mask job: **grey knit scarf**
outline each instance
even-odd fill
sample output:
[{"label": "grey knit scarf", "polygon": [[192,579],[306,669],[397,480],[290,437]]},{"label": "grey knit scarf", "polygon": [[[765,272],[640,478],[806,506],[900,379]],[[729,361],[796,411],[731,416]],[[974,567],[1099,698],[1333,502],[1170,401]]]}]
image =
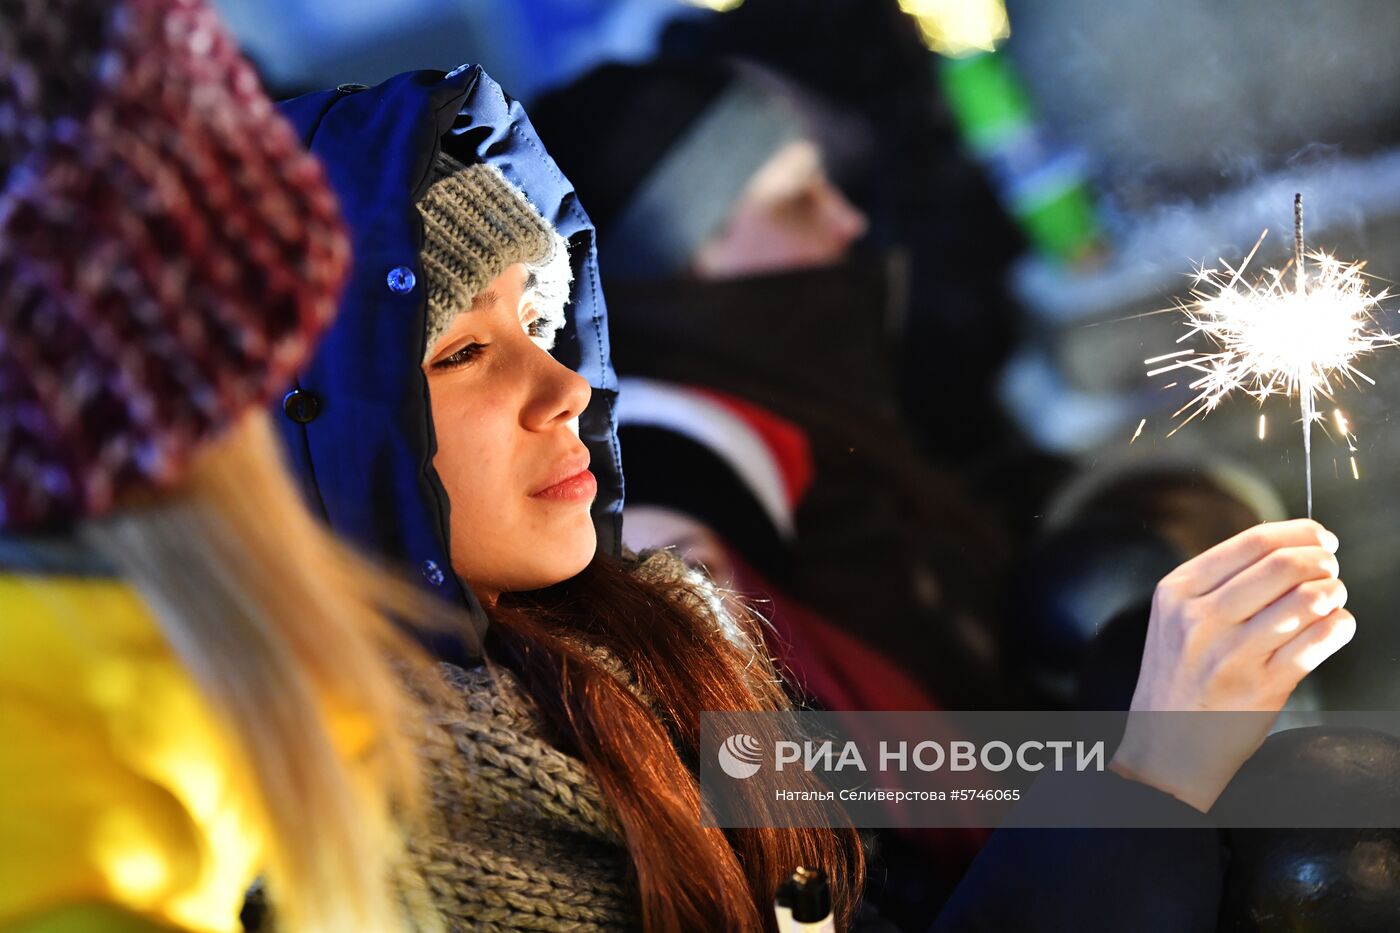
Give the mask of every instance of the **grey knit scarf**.
[{"label": "grey knit scarf", "polygon": [[628,876],[629,855],[599,787],[582,761],[553,748],[543,737],[537,711],[510,672],[478,668],[470,671],[448,667],[445,674],[463,702],[456,710],[438,710],[439,739],[424,748],[436,818],[429,834],[410,843],[438,911],[453,930],[510,931],[596,931],[640,928],[636,891]]},{"label": "grey knit scarf", "polygon": [[[546,740],[539,711],[510,672],[482,667],[470,671],[445,665],[446,676],[461,702],[453,708],[435,710],[436,727],[424,750],[436,817],[430,833],[409,843],[439,912],[453,930],[590,932],[641,929],[639,898],[622,834],[596,781],[582,761],[558,750]],[[711,584],[667,552],[654,552],[635,564],[632,572],[660,582],[688,584],[675,591],[715,621],[717,634],[752,649],[741,631],[726,614]],[[593,653],[631,689],[637,689],[629,673],[608,654]]]}]

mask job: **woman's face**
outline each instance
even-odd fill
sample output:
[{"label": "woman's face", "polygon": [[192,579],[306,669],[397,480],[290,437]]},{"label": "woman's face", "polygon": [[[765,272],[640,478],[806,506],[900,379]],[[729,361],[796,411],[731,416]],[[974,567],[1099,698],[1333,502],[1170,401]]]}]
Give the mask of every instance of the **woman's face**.
[{"label": "woman's face", "polygon": [[812,141],[799,138],[782,148],[755,174],[736,203],[724,228],[702,245],[693,258],[692,269],[700,278],[713,280],[829,266],[843,259],[854,242],[864,235],[868,226],[867,217],[848,201],[826,174],[818,147]]},{"label": "woman's face", "polygon": [[493,281],[453,323],[430,351],[425,365],[438,448],[433,462],[451,502],[450,531],[454,570],[489,604],[502,592],[535,589],[559,582],[580,572],[593,557],[597,539],[589,510],[598,486],[589,469],[589,453],[579,437],[579,418],[592,393],[586,380],[554,359],[540,341],[524,264],[514,264]]}]

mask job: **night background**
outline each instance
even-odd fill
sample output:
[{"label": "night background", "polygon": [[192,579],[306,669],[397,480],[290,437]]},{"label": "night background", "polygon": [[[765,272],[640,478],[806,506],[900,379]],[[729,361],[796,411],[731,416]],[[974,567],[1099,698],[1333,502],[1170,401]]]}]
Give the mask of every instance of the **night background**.
[{"label": "night background", "polygon": [[[1377,291],[1400,272],[1400,62],[1392,53],[1400,9],[1381,0],[1116,2],[1102,0],[716,0],[694,4],[670,0],[397,0],[223,0],[218,4],[277,98],[344,83],[373,84],[399,71],[479,63],[525,104],[607,60],[742,58],[763,62],[808,88],[841,117],[823,143],[834,179],[872,219],[862,250],[904,256],[910,299],[895,342],[904,412],[928,457],[995,491],[1008,523],[1031,543],[1055,527],[1057,502],[1128,466],[1181,465],[1187,473],[1238,476],[1283,517],[1304,514],[1302,448],[1296,400],[1271,399],[1261,440],[1258,405],[1241,394],[1167,438],[1190,392],[1146,375],[1145,359],[1174,351],[1183,327],[1175,314],[1144,315],[1186,295],[1194,263],[1239,262],[1268,228],[1251,268],[1282,267],[1292,247],[1292,194],[1306,197],[1308,246],[1367,263]],[[1335,708],[1389,708],[1400,699],[1400,637],[1392,624],[1400,544],[1394,501],[1400,470],[1400,431],[1389,423],[1400,393],[1400,354],[1382,350],[1360,367],[1377,385],[1344,389],[1314,434],[1315,516],[1339,533],[1358,634],[1353,644],[1320,670],[1297,701]],[[1097,629],[1118,606],[1113,583],[1099,579],[1072,597],[1089,605],[1075,623]],[[1337,407],[1356,436],[1351,449],[1334,428]],[[1398,330],[1388,301],[1378,326]]]}]

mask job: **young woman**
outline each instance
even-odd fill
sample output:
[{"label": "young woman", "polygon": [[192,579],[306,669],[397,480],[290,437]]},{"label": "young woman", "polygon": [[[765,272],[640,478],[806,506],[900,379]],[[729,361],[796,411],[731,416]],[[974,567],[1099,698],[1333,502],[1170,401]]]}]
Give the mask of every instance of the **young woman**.
[{"label": "young woman", "polygon": [[340,89],[284,105],[327,166],[355,234],[356,269],[338,320],[318,357],[301,375],[283,421],[294,454],[333,527],[422,572],[426,580],[489,625],[489,667],[449,646],[460,703],[440,709],[445,734],[428,748],[441,823],[415,843],[440,910],[465,929],[761,929],[768,920],[775,888],[796,866],[819,864],[832,876],[844,924],[856,907],[862,856],[854,832],[703,829],[695,760],[701,711],[786,707],[780,680],[760,651],[749,619],[715,610],[713,593],[674,560],[623,561],[616,542],[620,479],[611,412],[611,370],[588,221],[517,107],[477,68],[449,75],[410,74],[371,89]]},{"label": "young woman", "polygon": [[0,416],[0,930],[236,932],[246,889],[261,874],[285,929],[304,931],[405,929],[404,905],[390,883],[402,847],[396,819],[415,812],[419,784],[414,746],[401,725],[420,714],[388,660],[413,657],[379,607],[430,611],[338,546],[309,515],[282,465],[262,404],[283,385],[332,316],[349,257],[342,222],[318,165],[300,148],[211,10],[200,0],[22,0],[0,6]]},{"label": "young woman", "polygon": [[[863,880],[861,852],[851,831],[705,829],[695,774],[700,711],[781,709],[786,702],[752,625],[664,555],[639,561],[618,555],[616,519],[622,482],[612,425],[613,384],[590,225],[520,110],[479,68],[405,74],[374,88],[347,87],[298,99],[286,106],[314,152],[322,155],[354,230],[358,262],[341,317],[287,403],[283,426],[309,488],[333,526],[396,560],[417,565],[428,582],[475,614],[487,651],[448,671],[460,698],[439,711],[443,729],[428,749],[440,819],[416,844],[439,908],[463,928],[718,930],[772,929],[771,901],[779,879],[799,864],[822,866],[832,878],[840,927],[851,925]],[[1184,566],[1160,589],[1137,708],[1279,709],[1300,675],[1350,637],[1330,535],[1311,522],[1257,528]],[[1205,807],[1263,734],[1210,755],[1208,773],[1175,774],[1176,753],[1140,723],[1107,778],[1179,806]],[[1131,867],[1103,864],[1088,847],[1049,840],[1015,868],[1087,893]],[[1158,889],[1201,912],[1220,868],[1200,858],[1190,874],[1165,872]],[[959,917],[977,919],[988,898],[1033,906],[985,880],[964,899]],[[1136,930],[1154,923],[1160,899],[1138,904]],[[1167,855],[1197,855],[1214,841],[1203,833]],[[1160,867],[1151,853],[1136,864]]]}]

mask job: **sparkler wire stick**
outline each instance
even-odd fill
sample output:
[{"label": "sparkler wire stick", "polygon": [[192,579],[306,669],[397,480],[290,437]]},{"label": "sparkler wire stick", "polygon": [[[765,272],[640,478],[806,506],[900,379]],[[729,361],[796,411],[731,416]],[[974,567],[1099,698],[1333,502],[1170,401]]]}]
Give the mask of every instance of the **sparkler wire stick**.
[{"label": "sparkler wire stick", "polygon": [[[1305,463],[1306,504],[1307,516],[1310,520],[1313,515],[1313,495],[1311,449],[1311,429],[1314,405],[1313,389],[1310,378],[1308,385],[1300,386],[1300,402],[1303,424]],[[1307,288],[1304,261],[1304,238],[1302,193],[1295,193],[1294,207],[1295,219],[1295,289],[1300,301],[1305,297]]]}]

